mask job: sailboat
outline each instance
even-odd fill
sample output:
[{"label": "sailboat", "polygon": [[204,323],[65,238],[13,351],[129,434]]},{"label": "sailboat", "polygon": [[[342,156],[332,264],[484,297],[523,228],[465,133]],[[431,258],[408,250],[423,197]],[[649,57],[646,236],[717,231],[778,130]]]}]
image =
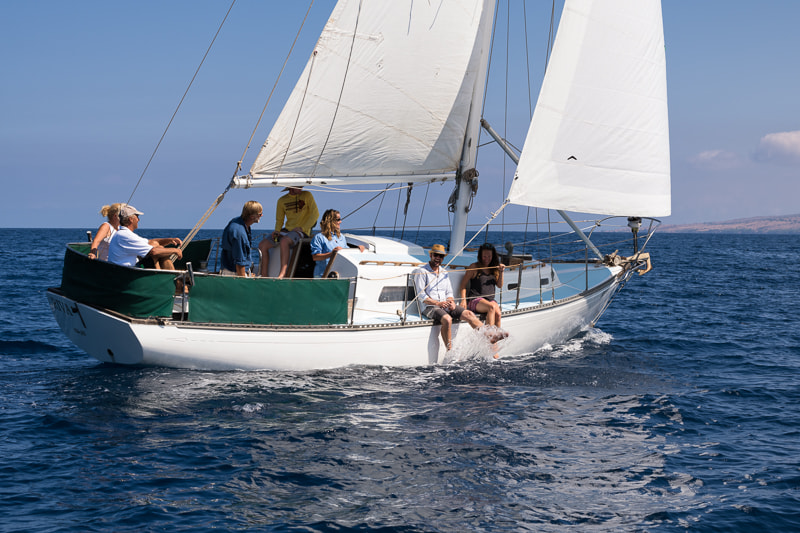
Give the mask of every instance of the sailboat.
[{"label": "sailboat", "polygon": [[[233,176],[228,188],[282,187],[362,187],[369,184],[455,183],[456,197],[450,243],[452,283],[457,288],[469,260],[465,254],[469,190],[478,173],[476,160],[482,129],[518,164],[505,203],[558,211],[585,245],[583,260],[541,260],[523,256],[509,262],[501,292],[502,325],[509,337],[487,348],[493,358],[513,357],[566,341],[595,324],[620,288],[635,274],[650,270],[650,257],[638,243],[632,255],[603,254],[567,212],[594,214],[626,220],[636,236],[642,221],[652,224],[670,213],[670,173],[664,40],[660,0],[566,0],[538,101],[520,154],[493,130],[482,114],[496,0],[419,1],[341,0],[335,6],[304,69],[249,172]],[[419,366],[442,363],[448,356],[437,325],[422,314],[414,292],[413,270],[429,260],[424,247],[401,239],[368,235],[347,235],[348,243],[366,248],[340,250],[327,268],[337,275],[321,279],[232,278],[205,271],[200,266],[208,257],[208,247],[185,248],[181,270],[169,271],[125,267],[86,258],[86,244],[67,244],[61,285],[46,292],[60,329],[79,347],[98,360],[111,363],[197,369],[258,369],[299,371],[356,365]],[[467,324],[454,324],[455,343],[474,334]],[[176,292],[176,278],[186,290]]]}]

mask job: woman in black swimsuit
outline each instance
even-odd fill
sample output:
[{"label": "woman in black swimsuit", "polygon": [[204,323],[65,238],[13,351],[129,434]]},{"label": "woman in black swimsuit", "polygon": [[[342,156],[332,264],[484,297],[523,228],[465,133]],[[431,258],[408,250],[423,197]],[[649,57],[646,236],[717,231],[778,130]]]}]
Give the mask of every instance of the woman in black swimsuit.
[{"label": "woman in black swimsuit", "polygon": [[478,249],[478,261],[469,266],[461,282],[460,291],[461,305],[466,308],[476,313],[486,313],[486,324],[500,327],[501,317],[500,305],[495,300],[495,288],[503,286],[503,273],[505,266],[500,262],[495,247],[489,243],[485,243]]}]

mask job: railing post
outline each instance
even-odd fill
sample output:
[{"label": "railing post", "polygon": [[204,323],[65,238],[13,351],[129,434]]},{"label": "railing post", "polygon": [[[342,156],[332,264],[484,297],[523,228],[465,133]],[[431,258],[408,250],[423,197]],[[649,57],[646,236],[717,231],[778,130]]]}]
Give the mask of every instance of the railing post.
[{"label": "railing post", "polygon": [[586,247],[585,250],[585,259],[584,263],[585,267],[585,290],[588,290],[589,285],[588,272],[588,247]]},{"label": "railing post", "polygon": [[357,302],[357,282],[358,278],[356,275],[350,283],[353,287],[353,303],[350,315],[349,325],[352,326],[354,322],[354,315]]},{"label": "railing post", "polygon": [[404,289],[403,312],[401,319],[401,323],[404,325],[407,319],[408,297],[409,281],[410,283],[412,274],[408,273],[406,276],[406,285]]},{"label": "railing post", "polygon": [[541,274],[544,264],[543,263],[539,265],[538,265],[537,269],[538,273],[539,288],[540,306],[543,302],[542,278]]}]

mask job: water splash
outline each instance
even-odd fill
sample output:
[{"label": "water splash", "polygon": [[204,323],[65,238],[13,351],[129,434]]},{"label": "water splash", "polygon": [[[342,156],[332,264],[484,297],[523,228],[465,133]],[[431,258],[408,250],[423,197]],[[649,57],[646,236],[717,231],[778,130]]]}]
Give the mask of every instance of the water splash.
[{"label": "water splash", "polygon": [[447,352],[442,364],[451,364],[457,362],[475,360],[485,360],[490,361],[498,358],[498,353],[507,334],[503,329],[495,326],[485,325],[478,329],[470,329],[462,328],[456,337],[453,342],[453,349]]}]

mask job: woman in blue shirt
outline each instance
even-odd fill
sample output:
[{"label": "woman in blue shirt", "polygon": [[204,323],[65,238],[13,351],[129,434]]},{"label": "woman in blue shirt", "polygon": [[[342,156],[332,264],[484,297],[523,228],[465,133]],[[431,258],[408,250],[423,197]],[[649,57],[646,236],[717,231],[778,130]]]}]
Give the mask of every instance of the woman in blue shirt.
[{"label": "woman in blue shirt", "polygon": [[[340,226],[342,220],[339,211],[333,209],[329,209],[324,213],[320,222],[321,232],[314,236],[311,243],[312,258],[316,261],[314,272],[314,277],[322,277],[330,260],[336,252],[348,246],[345,237],[341,235]],[[363,246],[359,246],[363,253]]]}]

